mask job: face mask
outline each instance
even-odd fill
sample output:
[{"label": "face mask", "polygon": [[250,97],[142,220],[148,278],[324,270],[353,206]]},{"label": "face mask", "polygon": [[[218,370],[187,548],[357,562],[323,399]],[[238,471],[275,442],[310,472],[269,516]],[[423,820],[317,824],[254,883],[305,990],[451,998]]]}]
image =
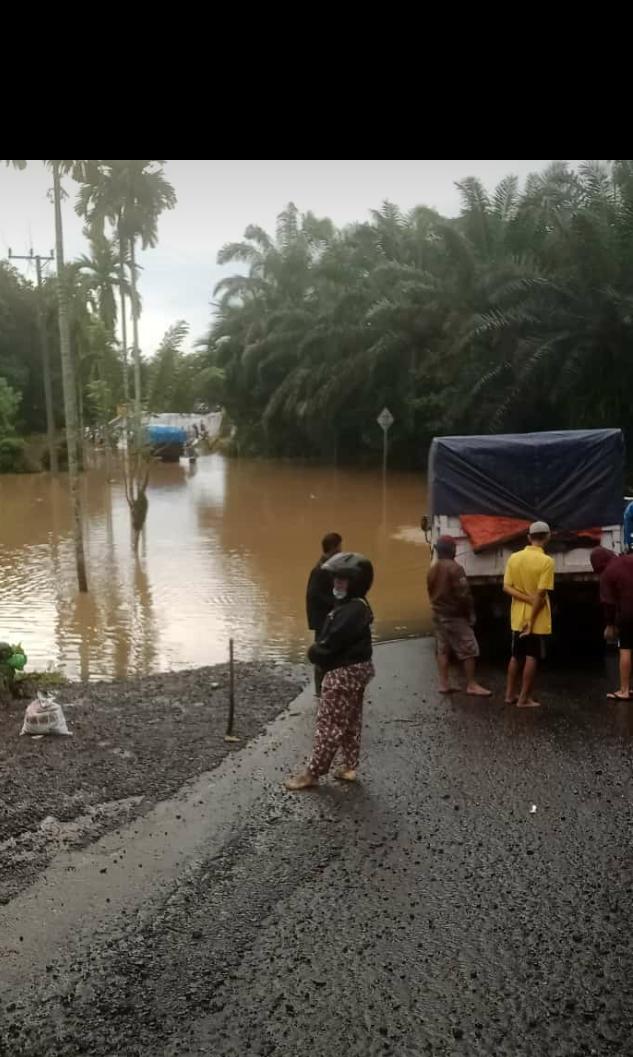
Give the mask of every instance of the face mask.
[{"label": "face mask", "polygon": [[347,591],[343,589],[344,590],[333,588],[333,594],[336,600],[341,600],[345,598],[347,594]]}]

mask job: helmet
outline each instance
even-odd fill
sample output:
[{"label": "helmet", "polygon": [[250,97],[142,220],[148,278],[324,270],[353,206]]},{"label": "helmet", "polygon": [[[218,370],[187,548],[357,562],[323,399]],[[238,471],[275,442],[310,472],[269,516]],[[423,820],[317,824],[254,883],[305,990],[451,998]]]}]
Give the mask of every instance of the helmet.
[{"label": "helmet", "polygon": [[353,597],[362,597],[368,592],[372,585],[374,576],[373,566],[370,560],[362,554],[353,552],[338,553],[324,563],[323,568],[330,572],[334,577],[347,580],[349,585],[348,590],[349,595]]}]

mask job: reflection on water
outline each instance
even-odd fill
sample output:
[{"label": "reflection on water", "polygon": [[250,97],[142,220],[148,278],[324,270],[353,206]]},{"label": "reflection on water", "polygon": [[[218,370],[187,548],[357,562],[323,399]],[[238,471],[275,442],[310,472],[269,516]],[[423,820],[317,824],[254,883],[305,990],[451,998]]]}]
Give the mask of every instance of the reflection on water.
[{"label": "reflection on water", "polygon": [[309,638],[305,622],[304,589],[309,569],[319,555],[319,540],[326,531],[341,531],[346,547],[363,551],[375,561],[376,583],[371,595],[378,637],[387,638],[428,629],[428,613],[424,580],[429,554],[417,525],[425,504],[424,483],[416,474],[390,474],[385,511],[379,473],[206,456],[195,466],[157,464],[152,471],[148,520],[137,562],[131,553],[129,519],[121,478],[116,467],[91,469],[82,481],[90,594],[77,594],[66,480],[46,476],[0,476],[0,640],[23,641],[31,669],[52,666],[73,677],[98,678],[214,663],[226,659],[229,637],[234,636],[240,658],[301,658]]}]

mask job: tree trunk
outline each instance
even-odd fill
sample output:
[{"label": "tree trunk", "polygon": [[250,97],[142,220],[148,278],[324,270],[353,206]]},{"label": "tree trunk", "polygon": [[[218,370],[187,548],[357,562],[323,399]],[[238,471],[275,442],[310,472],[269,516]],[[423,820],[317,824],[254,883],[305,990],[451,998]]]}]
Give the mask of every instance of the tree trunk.
[{"label": "tree trunk", "polygon": [[88,592],[83,539],[81,500],[79,484],[78,462],[77,413],[75,383],[73,375],[68,308],[68,300],[64,270],[64,261],[59,162],[53,161],[56,250],[58,311],[64,406],[65,414],[73,529],[78,583],[80,592]]},{"label": "tree trunk", "polygon": [[119,287],[121,318],[121,340],[123,364],[123,388],[124,402],[127,404],[129,397],[128,361],[127,338],[127,326],[125,292],[125,270],[124,266],[125,252],[125,240],[122,233],[122,228],[121,217],[119,214],[118,227],[119,255]]},{"label": "tree trunk", "polygon": [[135,244],[135,237],[130,238],[130,261],[133,339],[134,391],[134,407],[133,438],[135,454],[137,483],[135,497],[130,507],[133,532],[133,544],[135,553],[137,553],[141,533],[146,521],[148,509],[148,501],[146,493],[149,476],[150,462],[143,471],[143,453],[141,390],[141,363],[138,330],[138,320],[139,316],[136,275]]},{"label": "tree trunk", "polygon": [[46,417],[49,458],[49,468],[52,474],[58,474],[58,459],[55,428],[52,383],[50,364],[50,356],[48,340],[48,334],[42,301],[41,261],[39,255],[36,259],[37,277],[37,321],[39,333],[41,350]]},{"label": "tree trunk", "polygon": [[136,427],[140,432],[141,412],[141,363],[138,330],[138,308],[135,251],[135,239],[133,236],[130,241],[130,262],[132,297],[133,346],[134,378],[134,394]]},{"label": "tree trunk", "polygon": [[[83,384],[80,369],[77,373],[78,382],[77,389],[78,413],[78,438],[79,470],[85,469],[86,465],[86,447],[85,430],[84,411]],[[79,356],[79,363],[81,363],[81,357]]]}]

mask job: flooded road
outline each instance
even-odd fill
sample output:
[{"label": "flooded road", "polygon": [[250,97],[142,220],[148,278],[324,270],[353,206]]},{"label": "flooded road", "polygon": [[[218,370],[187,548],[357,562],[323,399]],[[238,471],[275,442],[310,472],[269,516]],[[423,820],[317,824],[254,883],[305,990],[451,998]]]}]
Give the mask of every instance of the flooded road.
[{"label": "flooded road", "polygon": [[72,678],[95,679],[190,667],[225,660],[231,635],[240,659],[302,659],[309,638],[305,616],[305,584],[324,532],[340,531],[346,547],[366,552],[376,564],[376,582],[371,596],[378,638],[389,639],[429,630],[429,619],[425,585],[428,551],[418,525],[425,506],[425,481],[415,474],[390,473],[384,510],[380,473],[263,461],[229,460],[213,454],[199,459],[197,466],[156,464],[152,471],[149,515],[137,562],[130,548],[129,514],[118,467],[95,466],[82,479],[90,595],[79,597],[76,587],[66,478],[55,480],[46,475],[0,476],[0,639],[25,645],[30,669],[55,668]]}]

